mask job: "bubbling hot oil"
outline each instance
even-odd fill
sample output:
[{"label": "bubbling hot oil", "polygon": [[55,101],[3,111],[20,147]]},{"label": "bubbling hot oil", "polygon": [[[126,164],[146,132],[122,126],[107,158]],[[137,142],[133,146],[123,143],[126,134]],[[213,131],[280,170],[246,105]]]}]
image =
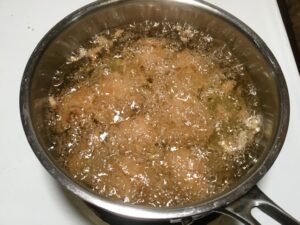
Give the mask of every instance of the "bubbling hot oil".
[{"label": "bubbling hot oil", "polygon": [[258,146],[262,125],[262,119],[255,87],[244,67],[224,43],[188,25],[144,21],[145,22],[108,30],[94,37],[86,44],[73,53],[53,76],[53,83],[49,96],[49,113],[47,121],[52,143],[49,150],[73,178],[101,196],[130,203],[162,207],[176,206],[198,202],[225,191],[241,179],[256,162],[260,154]]}]

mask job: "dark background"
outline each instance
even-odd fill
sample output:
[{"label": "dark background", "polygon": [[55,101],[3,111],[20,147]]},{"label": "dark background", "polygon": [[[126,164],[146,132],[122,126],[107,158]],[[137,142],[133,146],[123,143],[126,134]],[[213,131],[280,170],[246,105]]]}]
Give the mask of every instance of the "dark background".
[{"label": "dark background", "polygon": [[279,5],[282,17],[287,31],[291,45],[296,62],[297,63],[298,71],[300,71],[300,0],[277,0]]}]

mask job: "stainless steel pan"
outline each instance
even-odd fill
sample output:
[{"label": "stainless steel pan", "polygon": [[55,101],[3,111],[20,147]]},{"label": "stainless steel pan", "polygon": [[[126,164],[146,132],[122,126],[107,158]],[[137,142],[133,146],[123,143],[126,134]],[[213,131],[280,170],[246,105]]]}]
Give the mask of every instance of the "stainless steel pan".
[{"label": "stainless steel pan", "polygon": [[[20,107],[23,126],[29,142],[37,157],[53,177],[60,182],[63,186],[88,203],[117,215],[139,220],[151,220],[155,221],[168,220],[173,222],[180,221],[186,225],[212,212],[217,212],[229,215],[247,224],[259,224],[251,215],[251,209],[256,206],[283,224],[300,224],[292,218],[265,196],[255,185],[264,175],[276,159],[282,147],[288,127],[289,113],[289,100],[287,87],[279,65],[271,52],[262,40],[248,27],[236,18],[224,11],[207,3],[194,0],[168,0],[164,1],[152,0],[133,0],[127,1],[108,0],[104,1],[97,1],[78,10],[65,18],[49,31],[36,47],[29,60],[23,76],[20,93]],[[226,41],[230,47],[251,74],[258,88],[258,95],[260,99],[264,116],[264,129],[261,144],[262,156],[256,164],[242,180],[229,190],[205,201],[183,207],[165,208],[153,208],[126,204],[99,197],[86,188],[75,182],[55,161],[47,150],[49,139],[45,127],[44,119],[47,101],[47,96],[51,82],[51,77],[55,71],[76,48],[104,29],[134,22],[143,21],[147,19],[159,21],[165,19],[172,22],[185,22],[205,31],[215,37]]]}]

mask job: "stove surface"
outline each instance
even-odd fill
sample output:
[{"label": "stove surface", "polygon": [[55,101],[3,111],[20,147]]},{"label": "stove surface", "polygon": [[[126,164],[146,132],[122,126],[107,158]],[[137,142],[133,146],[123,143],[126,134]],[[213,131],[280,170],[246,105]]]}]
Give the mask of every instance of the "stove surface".
[{"label": "stove surface", "polygon": [[[0,25],[1,29],[0,42],[0,174],[1,181],[0,190],[1,195],[0,202],[0,224],[6,224],[15,225],[19,224],[44,225],[62,224],[67,225],[79,225],[104,224],[78,199],[63,190],[41,165],[31,149],[24,134],[19,114],[19,89],[23,71],[31,53],[41,38],[45,35],[48,30],[64,17],[78,8],[92,1],[89,0],[28,0],[24,1],[12,0],[0,0]],[[275,0],[247,0],[243,1],[237,0],[208,0],[212,3],[230,12],[248,25],[265,41],[276,57],[285,75],[289,90],[291,110],[289,130],[282,151],[267,175],[257,184],[267,195],[284,209],[300,221],[300,210],[298,206],[300,199],[300,178],[299,174],[300,168],[300,138],[299,134],[300,120],[300,79],[287,36],[282,21],[277,4]],[[277,223],[255,209],[254,216],[263,224],[271,225]],[[219,217],[209,224],[238,224],[226,217]]]}]

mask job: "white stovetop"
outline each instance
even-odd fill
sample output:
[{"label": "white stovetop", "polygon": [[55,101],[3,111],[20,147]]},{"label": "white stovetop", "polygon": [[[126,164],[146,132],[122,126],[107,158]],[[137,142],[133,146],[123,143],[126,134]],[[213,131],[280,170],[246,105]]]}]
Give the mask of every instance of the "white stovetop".
[{"label": "white stovetop", "polygon": [[[19,89],[23,71],[27,61],[38,42],[49,29],[65,16],[80,7],[90,2],[90,0],[0,0],[0,131],[0,224],[8,224],[15,225],[19,224],[44,225],[62,224],[67,225],[87,225],[91,224],[74,205],[60,187],[41,165],[31,150],[23,131],[19,114]],[[291,113],[289,131],[282,151],[272,168],[260,182],[259,187],[272,199],[300,221],[300,209],[299,205],[300,199],[300,136],[299,132],[300,126],[300,77],[298,73],[278,8],[276,0],[208,0],[223,8],[239,18],[258,33],[274,53],[285,75],[290,94]],[[256,212],[262,224],[271,224],[268,219]]]}]

